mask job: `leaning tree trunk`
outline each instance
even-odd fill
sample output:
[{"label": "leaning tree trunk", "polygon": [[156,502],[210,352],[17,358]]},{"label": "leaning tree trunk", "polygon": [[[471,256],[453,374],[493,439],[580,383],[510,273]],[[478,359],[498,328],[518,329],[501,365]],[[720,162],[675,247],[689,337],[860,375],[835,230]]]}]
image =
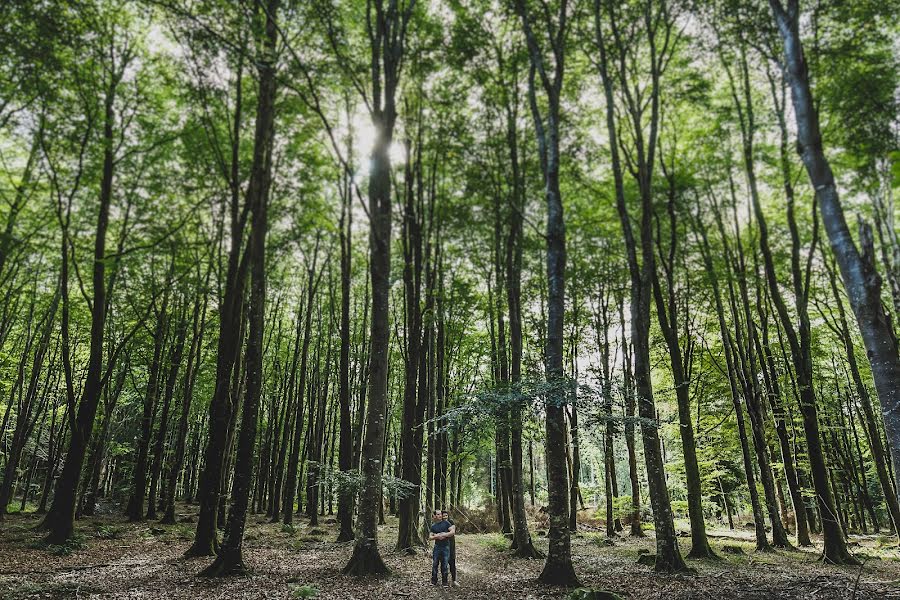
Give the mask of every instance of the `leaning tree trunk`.
[{"label": "leaning tree trunk", "polygon": [[[863,338],[881,404],[886,434],[889,441],[895,470],[900,470],[900,357],[890,321],[881,302],[881,281],[874,264],[875,258],[870,229],[862,227],[861,252],[853,241],[845,218],[830,164],[824,153],[818,115],[810,86],[808,68],[802,46],[799,29],[800,10],[798,0],[788,0],[786,8],[780,0],[769,0],[784,45],[785,75],[789,82],[797,127],[798,149],[816,196],[825,228]],[[858,562],[848,553],[841,531],[835,531],[830,542],[826,543],[824,558],[830,562],[854,564]],[[832,516],[822,512],[823,527],[837,529]],[[813,466],[814,477],[822,477],[823,464]],[[820,499],[820,511],[824,508]]]},{"label": "leaning tree trunk", "polygon": [[864,422],[868,433],[869,445],[877,476],[883,492],[888,510],[888,514],[894,527],[894,532],[900,532],[900,508],[896,491],[890,478],[887,458],[881,437],[881,433],[873,410],[868,388],[863,381],[856,358],[856,351],[846,317],[843,301],[838,290],[835,272],[832,265],[826,264],[831,288],[838,314],[837,323],[844,346],[852,378],[863,414],[865,418]]},{"label": "leaning tree trunk", "polygon": [[[675,189],[674,174],[665,172],[670,184],[667,199],[667,207],[669,230],[669,239],[665,254],[661,251],[660,262],[662,269],[652,271],[652,286],[658,322],[667,346],[675,388],[686,480],[688,509],[692,543],[688,558],[710,558],[715,556],[707,537],[702,502],[702,483],[697,454],[690,402],[690,382],[687,376],[678,325],[678,307],[675,292],[674,274],[678,237],[675,202]],[[665,296],[658,270],[665,274],[666,279]]]}]

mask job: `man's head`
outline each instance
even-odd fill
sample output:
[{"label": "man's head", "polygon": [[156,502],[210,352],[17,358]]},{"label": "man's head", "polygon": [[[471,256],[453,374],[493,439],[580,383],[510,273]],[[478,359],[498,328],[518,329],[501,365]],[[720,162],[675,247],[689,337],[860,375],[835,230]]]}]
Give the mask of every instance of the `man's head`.
[{"label": "man's head", "polygon": [[432,515],[432,520],[435,522],[439,522],[443,520],[443,512],[439,509],[434,509]]}]

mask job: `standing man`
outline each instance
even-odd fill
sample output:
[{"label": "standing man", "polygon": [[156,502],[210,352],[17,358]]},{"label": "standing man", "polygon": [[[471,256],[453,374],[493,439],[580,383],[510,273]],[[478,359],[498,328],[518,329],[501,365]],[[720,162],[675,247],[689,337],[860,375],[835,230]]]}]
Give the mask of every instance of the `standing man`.
[{"label": "standing man", "polygon": [[450,518],[450,514],[448,510],[444,509],[442,512],[442,518],[450,524],[453,530],[453,534],[450,538],[449,549],[449,569],[451,577],[452,586],[457,587],[456,551],[455,532],[455,525]]},{"label": "standing man", "polygon": [[432,585],[437,585],[437,576],[439,562],[442,579],[442,584],[449,587],[448,578],[448,566],[450,554],[450,541],[455,534],[455,526],[451,525],[443,516],[443,511],[439,510],[434,510],[432,516],[433,523],[430,529],[429,539],[434,542],[431,581]]}]

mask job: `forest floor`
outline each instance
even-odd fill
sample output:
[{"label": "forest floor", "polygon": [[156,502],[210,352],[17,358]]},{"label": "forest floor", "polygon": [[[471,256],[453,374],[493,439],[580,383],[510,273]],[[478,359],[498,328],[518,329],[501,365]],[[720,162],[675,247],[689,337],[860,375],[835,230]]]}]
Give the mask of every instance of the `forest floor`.
[{"label": "forest floor", "polygon": [[[421,551],[412,557],[393,552],[397,521],[391,517],[380,533],[383,555],[394,575],[383,580],[361,580],[340,574],[350,554],[351,545],[333,543],[337,533],[333,518],[322,517],[319,527],[309,527],[305,518],[299,518],[293,532],[265,522],[261,515],[250,516],[243,553],[253,574],[216,580],[195,577],[211,561],[205,558],[185,559],[181,556],[193,537],[193,507],[183,506],[178,525],[165,526],[149,522],[130,524],[117,515],[80,519],[75,541],[67,547],[44,547],[33,527],[39,522],[34,515],[10,515],[0,526],[0,600],[32,598],[241,598],[314,598],[347,600],[456,598],[461,600],[566,598],[566,590],[542,586],[536,582],[543,561],[514,559],[507,554],[507,542],[499,534],[466,534],[458,536],[459,587],[448,590],[429,586],[430,556]],[[602,532],[583,531],[572,539],[575,567],[585,586],[615,592],[628,599],[758,599],[805,598],[875,600],[900,598],[900,556],[894,539],[883,536],[853,536],[853,550],[864,563],[862,567],[838,567],[822,565],[816,549],[755,553],[750,530],[710,529],[711,541],[722,560],[688,561],[697,573],[690,575],[662,576],[637,563],[640,550],[655,551],[652,536],[640,539],[623,537],[608,545]],[[726,554],[721,551],[725,545],[742,547],[744,554]],[[537,537],[537,545],[546,551],[547,538]],[[689,537],[681,540],[684,554],[689,550]]]}]

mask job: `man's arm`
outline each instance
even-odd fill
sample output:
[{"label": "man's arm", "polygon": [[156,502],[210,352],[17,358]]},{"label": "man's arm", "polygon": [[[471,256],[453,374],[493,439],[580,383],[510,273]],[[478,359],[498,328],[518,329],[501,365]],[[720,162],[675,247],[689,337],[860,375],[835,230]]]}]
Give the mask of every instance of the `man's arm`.
[{"label": "man's arm", "polygon": [[451,525],[450,529],[446,535],[446,537],[455,537],[456,529],[455,530],[455,525]]}]

